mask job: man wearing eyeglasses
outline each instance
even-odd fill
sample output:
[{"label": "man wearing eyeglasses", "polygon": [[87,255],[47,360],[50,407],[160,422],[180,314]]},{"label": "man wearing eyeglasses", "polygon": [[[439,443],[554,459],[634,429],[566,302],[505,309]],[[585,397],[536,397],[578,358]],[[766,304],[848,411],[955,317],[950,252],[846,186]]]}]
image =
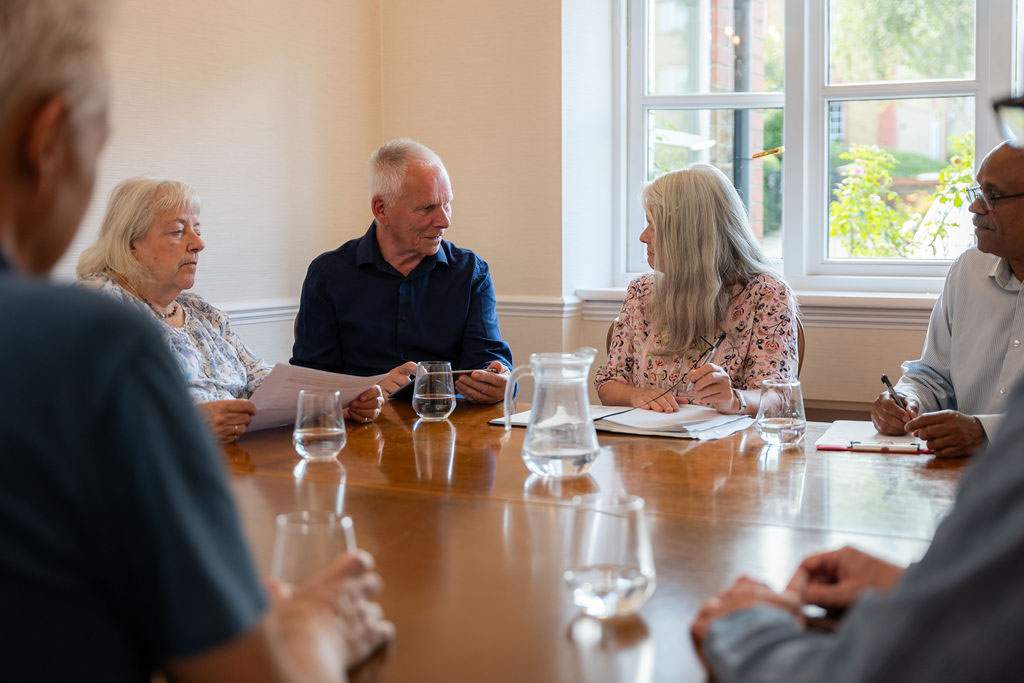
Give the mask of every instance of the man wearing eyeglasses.
[{"label": "man wearing eyeglasses", "polygon": [[985,156],[977,175],[978,186],[967,190],[978,246],[967,250],[953,264],[932,313],[921,359],[902,363],[903,375],[895,387],[908,406],[903,410],[885,390],[874,401],[871,414],[874,425],[882,434],[916,433],[938,457],[961,457],[975,453],[985,442],[1004,412],[1009,391],[1024,374],[1024,299],[1021,286],[1024,279],[1024,150],[1002,143]]}]

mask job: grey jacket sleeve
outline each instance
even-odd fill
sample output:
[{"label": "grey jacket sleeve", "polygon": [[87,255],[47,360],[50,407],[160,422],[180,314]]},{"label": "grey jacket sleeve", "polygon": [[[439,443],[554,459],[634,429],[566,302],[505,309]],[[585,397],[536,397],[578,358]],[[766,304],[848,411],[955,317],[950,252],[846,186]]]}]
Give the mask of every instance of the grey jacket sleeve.
[{"label": "grey jacket sleeve", "polygon": [[[1024,460],[1020,444],[1024,442],[1024,420],[1003,419],[989,449],[979,455],[965,478],[954,509],[938,529],[928,552],[887,595],[867,595],[848,613],[836,634],[825,635],[800,630],[785,613],[765,606],[737,612],[713,624],[704,643],[704,655],[720,681],[963,681],[1016,680],[1024,668],[1024,649],[1018,644],[1024,628],[1024,581],[1019,580],[1024,561]],[[1024,391],[1018,386],[1007,414],[1024,415]]]}]

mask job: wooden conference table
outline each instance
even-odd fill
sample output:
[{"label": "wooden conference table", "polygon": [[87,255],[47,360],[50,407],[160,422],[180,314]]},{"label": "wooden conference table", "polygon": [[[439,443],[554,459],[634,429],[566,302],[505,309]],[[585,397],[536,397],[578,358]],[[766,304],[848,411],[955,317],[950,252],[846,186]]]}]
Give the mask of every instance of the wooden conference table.
[{"label": "wooden conference table", "polygon": [[[356,673],[355,680],[408,681],[693,681],[704,677],[688,636],[689,624],[702,601],[745,573],[782,589],[802,556],[849,543],[902,563],[918,559],[952,504],[965,463],[916,455],[816,452],[812,444],[828,425],[811,422],[802,448],[769,451],[753,429],[711,443],[597,433],[604,451],[584,478],[548,481],[530,475],[520,457],[524,429],[505,430],[487,424],[502,408],[460,403],[448,422],[418,424],[409,404],[391,402],[374,424],[351,427],[339,463],[303,464],[292,447],[289,428],[252,433],[225,450],[233,487],[257,562],[266,575],[272,552],[274,515],[297,509],[338,509],[353,517],[359,545],[373,554],[387,587],[380,600],[399,634],[393,644]],[[579,617],[561,580],[568,503],[575,494],[622,489],[647,500],[658,586],[636,618],[602,623]]]}]

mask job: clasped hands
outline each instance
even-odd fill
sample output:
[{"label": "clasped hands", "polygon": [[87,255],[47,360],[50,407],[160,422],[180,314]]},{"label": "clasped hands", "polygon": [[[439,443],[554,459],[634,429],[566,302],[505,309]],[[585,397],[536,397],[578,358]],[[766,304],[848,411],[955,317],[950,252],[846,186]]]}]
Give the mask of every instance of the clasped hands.
[{"label": "clasped hands", "polygon": [[340,556],[329,568],[293,589],[288,589],[276,581],[268,582],[271,604],[269,625],[286,645],[284,652],[290,673],[295,680],[321,680],[325,669],[337,675],[360,664],[394,637],[394,625],[386,619],[380,605],[373,600],[381,591],[383,584],[380,575],[375,572],[372,556],[362,550]]},{"label": "clasped hands", "polygon": [[711,407],[723,413],[730,414],[735,413],[739,408],[739,402],[734,394],[728,373],[721,367],[712,363],[707,363],[688,372],[684,377],[683,381],[694,384],[687,398],[677,397],[674,390],[666,393],[664,388],[636,388],[630,397],[630,406],[663,413],[677,412],[681,402]]},{"label": "clasped hands", "polygon": [[[459,375],[455,381],[455,390],[468,400],[475,403],[492,404],[503,400],[510,370],[499,361],[492,361],[486,368]],[[409,361],[391,370],[379,385],[385,394],[389,394],[407,384],[410,378],[415,376],[417,366],[416,362]]]},{"label": "clasped hands", "polygon": [[844,609],[853,605],[867,588],[885,592],[898,582],[905,569],[851,547],[845,547],[838,550],[809,556],[802,561],[784,591],[777,593],[765,584],[743,576],[730,588],[704,602],[691,626],[691,636],[698,653],[702,654],[702,646],[711,624],[716,620],[738,611],[761,605],[777,608],[787,613],[802,627],[805,623],[803,608],[807,605],[816,605],[829,609]]},{"label": "clasped hands", "polygon": [[[235,442],[246,430],[257,410],[252,401],[245,399],[234,399],[199,403],[197,407],[216,438],[223,443]],[[384,399],[380,385],[374,385],[352,400],[343,412],[345,419],[366,423],[375,420],[382,408]]]},{"label": "clasped hands", "polygon": [[920,406],[915,398],[901,395],[907,406],[906,411],[896,403],[888,392],[884,390],[872,404],[871,419],[879,434],[900,435],[912,433],[918,438],[925,440],[929,448],[937,457],[944,458],[964,457],[972,454],[982,446],[987,436],[981,423],[976,417],[954,410],[944,410],[919,415]]}]

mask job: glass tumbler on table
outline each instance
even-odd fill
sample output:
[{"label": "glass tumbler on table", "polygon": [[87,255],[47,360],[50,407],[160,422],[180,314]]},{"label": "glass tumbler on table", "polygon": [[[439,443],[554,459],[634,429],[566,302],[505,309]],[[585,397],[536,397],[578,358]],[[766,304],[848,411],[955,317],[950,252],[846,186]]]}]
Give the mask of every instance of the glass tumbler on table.
[{"label": "glass tumbler on table", "polygon": [[306,510],[277,515],[276,521],[275,536],[270,576],[292,590],[311,577],[328,568],[338,556],[346,552],[354,552],[356,548],[353,523],[350,517],[339,517],[330,512]]},{"label": "glass tumbler on table", "polygon": [[642,498],[624,494],[595,493],[573,498],[573,516],[567,567],[562,576],[572,595],[573,602],[589,616],[601,619],[624,616],[635,613],[654,592],[656,581],[651,542]]},{"label": "glass tumbler on table", "polygon": [[755,422],[756,429],[763,440],[772,445],[785,446],[795,445],[803,438],[806,428],[806,421],[801,386],[799,380],[766,379],[762,383],[759,407]]},{"label": "glass tumbler on table", "polygon": [[296,418],[293,434],[293,444],[299,455],[308,461],[325,461],[336,457],[345,445],[346,441],[343,406],[340,391],[300,390],[298,398]]},{"label": "glass tumbler on table", "polygon": [[438,421],[446,419],[455,409],[456,403],[453,378],[450,363],[446,361],[424,361],[417,364],[412,403],[415,412],[423,421]]}]

